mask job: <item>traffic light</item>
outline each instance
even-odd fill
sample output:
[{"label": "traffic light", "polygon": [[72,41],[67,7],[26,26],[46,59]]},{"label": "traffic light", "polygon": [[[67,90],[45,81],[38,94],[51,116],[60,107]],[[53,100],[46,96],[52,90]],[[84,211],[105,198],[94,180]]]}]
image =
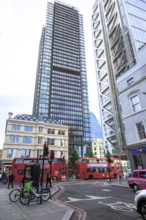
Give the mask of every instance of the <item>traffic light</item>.
[{"label": "traffic light", "polygon": [[44,147],[44,156],[48,156],[48,146],[45,142]]},{"label": "traffic light", "polygon": [[63,155],[62,160],[63,164],[65,161],[65,157]]},{"label": "traffic light", "polygon": [[53,160],[55,156],[54,151],[55,150],[51,150],[51,154],[50,159]]},{"label": "traffic light", "polygon": [[113,162],[111,158],[107,158],[108,163],[112,163]]}]

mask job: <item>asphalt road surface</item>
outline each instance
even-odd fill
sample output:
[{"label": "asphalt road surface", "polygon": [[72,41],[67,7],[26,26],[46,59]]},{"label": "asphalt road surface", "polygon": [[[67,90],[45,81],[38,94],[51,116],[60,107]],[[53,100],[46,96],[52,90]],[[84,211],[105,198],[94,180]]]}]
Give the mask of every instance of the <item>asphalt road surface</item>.
[{"label": "asphalt road surface", "polygon": [[66,183],[62,184],[62,189],[65,190],[60,196],[59,199],[60,200],[69,206],[75,209],[76,213],[74,220],[82,219],[91,220],[140,220],[143,218],[133,209],[135,208],[134,203],[134,193],[130,188],[126,188],[118,186],[112,186],[108,184],[102,185],[104,184],[97,182],[99,181],[74,181],[76,182]]}]

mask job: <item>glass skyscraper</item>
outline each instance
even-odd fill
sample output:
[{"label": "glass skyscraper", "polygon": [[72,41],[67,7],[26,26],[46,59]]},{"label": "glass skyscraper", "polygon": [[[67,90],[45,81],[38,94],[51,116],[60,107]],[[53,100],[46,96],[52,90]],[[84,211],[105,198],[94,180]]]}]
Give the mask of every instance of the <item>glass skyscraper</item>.
[{"label": "glass skyscraper", "polygon": [[50,3],[47,4],[47,9],[46,24],[43,28],[40,44],[38,62],[35,90],[33,109],[33,115],[41,115],[44,117],[52,118],[61,120],[62,123],[69,126],[69,155],[76,148],[80,156],[83,156],[86,151],[87,147],[90,142],[90,119],[88,99],[87,82],[84,42],[83,21],[83,17],[78,12],[76,8],[67,4],[57,1],[54,4]]},{"label": "glass skyscraper", "polygon": [[118,100],[118,94],[116,82],[117,78],[123,74],[135,64],[137,60],[138,53],[138,48],[146,42],[146,0],[96,0],[93,7],[92,16],[92,25],[93,39],[95,58],[96,72],[98,83],[99,100],[100,104],[102,127],[103,127],[104,147],[111,150],[112,153],[122,153],[125,149],[125,138],[123,130],[124,129],[122,121],[120,104]]},{"label": "glass skyscraper", "polygon": [[90,112],[90,116],[91,128],[91,136],[92,140],[97,139],[102,139],[103,137],[102,132],[101,125],[100,125],[98,120],[94,113]]}]

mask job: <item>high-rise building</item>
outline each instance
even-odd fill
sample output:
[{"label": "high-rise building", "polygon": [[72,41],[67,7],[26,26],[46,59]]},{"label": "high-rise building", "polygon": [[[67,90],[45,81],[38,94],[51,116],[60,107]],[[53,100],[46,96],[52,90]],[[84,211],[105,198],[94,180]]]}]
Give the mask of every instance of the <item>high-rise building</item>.
[{"label": "high-rise building", "polygon": [[90,112],[90,116],[91,130],[91,138],[92,140],[97,139],[102,139],[102,137],[103,139],[101,126],[97,118],[93,112]]},{"label": "high-rise building", "polygon": [[96,67],[96,71],[98,83],[99,99],[101,110],[101,119],[103,127],[104,145],[107,149],[110,149],[112,153],[120,153],[124,151],[125,147],[125,138],[123,130],[123,125],[121,115],[121,110],[119,105],[117,87],[116,82],[117,78],[123,74],[129,69],[136,63],[138,54],[137,53],[138,48],[146,41],[146,0],[96,0],[93,7],[92,18],[92,24],[94,47],[95,59]]},{"label": "high-rise building", "polygon": [[74,7],[56,0],[54,4],[48,2],[47,9],[46,24],[43,28],[40,44],[38,62],[35,90],[33,109],[33,114],[61,120],[63,124],[69,126],[69,156],[75,148],[81,157],[86,153],[87,146],[90,142],[90,119],[88,99],[86,66],[84,42],[83,21],[82,15],[78,13],[78,10]]}]

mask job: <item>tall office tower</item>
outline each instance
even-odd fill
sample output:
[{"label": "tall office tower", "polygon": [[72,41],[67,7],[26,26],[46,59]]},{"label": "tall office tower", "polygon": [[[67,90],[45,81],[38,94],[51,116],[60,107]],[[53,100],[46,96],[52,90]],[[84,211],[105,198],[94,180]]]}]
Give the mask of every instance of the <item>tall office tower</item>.
[{"label": "tall office tower", "polygon": [[48,3],[47,7],[46,26],[43,27],[39,51],[38,66],[37,71],[33,110],[33,114],[37,115],[41,115],[44,117],[54,118],[62,121],[62,123],[69,126],[69,156],[75,148],[82,157],[86,152],[87,147],[90,142],[90,120],[87,85],[87,79],[85,59],[83,24],[83,18],[75,7],[71,6],[56,0],[54,4]]},{"label": "tall office tower", "polygon": [[92,140],[97,139],[102,139],[103,138],[101,126],[97,118],[94,114],[95,113],[90,112],[90,116],[91,130],[91,136]]},{"label": "tall office tower", "polygon": [[118,95],[116,83],[116,79],[123,74],[136,63],[138,52],[137,54],[138,49],[142,44],[146,42],[146,0],[96,0],[96,1],[93,7],[92,16],[92,25],[93,35],[94,49],[96,68],[96,72],[98,84],[99,98],[101,109],[101,118],[103,127],[104,145],[107,149],[110,149],[112,153],[119,153],[125,150],[125,139],[123,130],[123,126],[118,99]]}]

